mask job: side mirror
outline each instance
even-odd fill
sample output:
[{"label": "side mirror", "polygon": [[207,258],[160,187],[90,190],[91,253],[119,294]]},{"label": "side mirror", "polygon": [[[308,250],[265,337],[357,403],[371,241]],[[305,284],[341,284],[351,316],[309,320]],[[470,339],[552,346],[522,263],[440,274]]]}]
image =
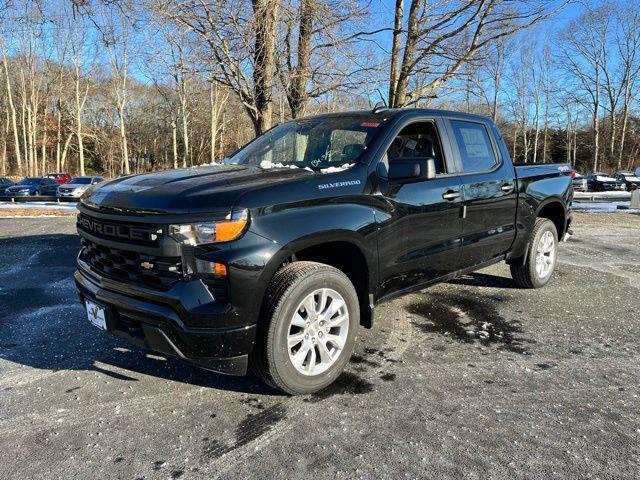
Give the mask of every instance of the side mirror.
[{"label": "side mirror", "polygon": [[433,158],[420,158],[404,159],[400,158],[393,161],[389,162],[388,177],[389,180],[398,181],[403,181],[407,182],[433,179],[436,175],[435,162]]}]

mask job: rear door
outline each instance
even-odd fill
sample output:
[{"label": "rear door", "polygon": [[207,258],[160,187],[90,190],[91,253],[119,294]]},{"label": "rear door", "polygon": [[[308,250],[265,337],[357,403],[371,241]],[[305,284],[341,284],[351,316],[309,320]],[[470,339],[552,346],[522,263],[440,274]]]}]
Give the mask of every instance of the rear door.
[{"label": "rear door", "polygon": [[[379,225],[378,248],[381,280],[377,298],[383,297],[427,283],[458,269],[460,257],[460,239],[462,228],[460,212],[462,196],[459,177],[451,172],[455,166],[450,162],[451,154],[448,140],[441,134],[445,129],[441,119],[427,118],[417,118],[398,127],[378,167],[381,194],[385,201],[386,211],[376,211],[376,217]],[[411,158],[433,158],[436,165],[436,178],[409,182],[391,182],[385,179],[385,172],[391,162],[405,160]]]},{"label": "rear door", "polygon": [[515,237],[515,225],[517,205],[517,190],[513,165],[510,159],[502,157],[489,123],[473,120],[450,118],[447,122],[456,162],[456,166],[462,185],[462,245],[461,268],[469,267],[486,262],[507,253]]}]

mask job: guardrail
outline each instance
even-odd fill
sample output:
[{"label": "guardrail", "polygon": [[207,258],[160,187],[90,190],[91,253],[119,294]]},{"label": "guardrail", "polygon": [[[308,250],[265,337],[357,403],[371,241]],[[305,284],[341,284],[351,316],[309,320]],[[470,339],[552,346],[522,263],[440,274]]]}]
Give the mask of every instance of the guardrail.
[{"label": "guardrail", "polygon": [[16,203],[39,202],[50,202],[61,203],[78,202],[79,198],[72,198],[66,197],[59,198],[55,196],[20,196],[16,197],[4,196],[0,196],[0,202],[4,201]]}]

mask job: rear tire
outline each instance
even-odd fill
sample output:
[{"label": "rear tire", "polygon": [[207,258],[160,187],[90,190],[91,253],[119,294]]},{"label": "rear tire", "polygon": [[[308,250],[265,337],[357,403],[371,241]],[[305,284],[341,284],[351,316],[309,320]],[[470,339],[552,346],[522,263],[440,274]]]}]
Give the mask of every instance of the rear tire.
[{"label": "rear tire", "polygon": [[558,234],[555,225],[551,220],[544,218],[537,218],[531,236],[531,240],[527,251],[526,260],[520,258],[512,260],[510,264],[511,275],[516,285],[523,288],[540,288],[546,285],[551,278],[556,265],[557,257]]},{"label": "rear tire", "polygon": [[358,297],[354,286],[345,274],[336,268],[320,263],[302,261],[290,264],[279,270],[274,276],[267,291],[256,345],[250,357],[250,365],[253,372],[266,383],[289,394],[307,394],[315,392],[329,385],[341,374],[352,353],[360,318]]}]

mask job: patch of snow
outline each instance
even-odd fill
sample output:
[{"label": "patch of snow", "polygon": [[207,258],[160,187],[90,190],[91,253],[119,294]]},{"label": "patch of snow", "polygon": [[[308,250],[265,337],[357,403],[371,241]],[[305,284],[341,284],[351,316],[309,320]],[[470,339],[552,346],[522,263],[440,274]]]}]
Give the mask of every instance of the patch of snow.
[{"label": "patch of snow", "polygon": [[[598,212],[611,213],[615,212],[628,213],[634,213],[639,211],[635,209],[629,209],[630,202],[574,202],[572,208],[574,211],[589,212]],[[618,206],[627,207],[619,209]]]},{"label": "patch of snow", "polygon": [[574,198],[577,199],[623,199],[630,198],[632,192],[624,191],[606,191],[602,192],[574,192]]},{"label": "patch of snow", "polygon": [[616,182],[616,180],[614,178],[610,177],[597,175],[596,178],[598,181],[603,182]]},{"label": "patch of snow", "polygon": [[271,163],[273,162],[267,160],[263,160],[260,164],[260,168],[264,169],[281,168],[297,169],[301,168],[295,165],[287,165],[280,163]]},{"label": "patch of snow", "polygon": [[355,164],[351,163],[349,164],[343,164],[342,166],[336,167],[330,167],[323,169],[321,169],[321,173],[325,174],[326,173],[333,173],[340,172],[346,170],[350,168]]},{"label": "patch of snow", "polygon": [[0,204],[0,210],[28,210],[32,209],[37,210],[61,210],[68,211],[76,209],[76,202],[12,202],[2,201]]}]

